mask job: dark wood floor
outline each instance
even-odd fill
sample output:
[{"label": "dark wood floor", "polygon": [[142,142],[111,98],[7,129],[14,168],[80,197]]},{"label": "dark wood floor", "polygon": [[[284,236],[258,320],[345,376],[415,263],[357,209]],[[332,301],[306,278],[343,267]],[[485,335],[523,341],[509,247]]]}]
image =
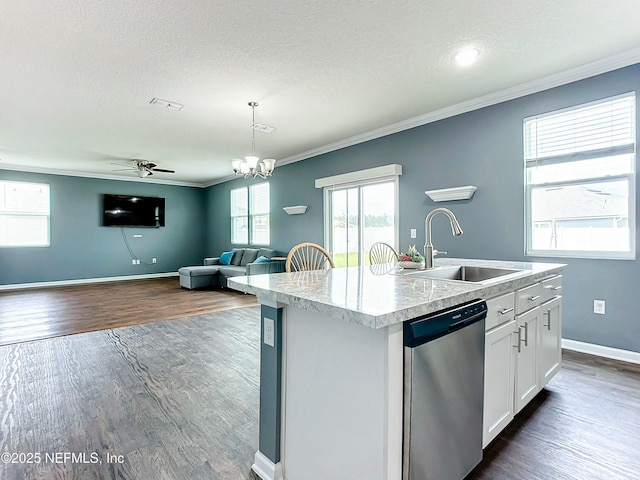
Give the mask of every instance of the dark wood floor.
[{"label": "dark wood floor", "polygon": [[[0,346],[0,453],[40,453],[40,463],[0,463],[0,480],[58,479],[179,480],[185,479],[244,480],[255,477],[249,471],[258,442],[259,368],[259,308],[253,306],[127,327]],[[564,368],[500,436],[486,449],[483,461],[467,480],[623,480],[640,479],[640,366],[564,351]],[[236,306],[247,300],[255,304],[255,298],[232,292],[195,292],[169,288],[162,298],[173,295],[186,296],[190,314],[219,293]],[[149,311],[157,302],[144,309],[132,306],[127,321],[142,323],[158,319],[158,314],[150,315]],[[69,301],[54,298],[64,291],[56,288],[39,308],[34,301],[34,310],[53,304],[59,313]],[[100,291],[112,308],[128,308],[122,298],[114,300],[106,284]],[[65,453],[85,454],[87,463],[62,457]],[[122,455],[123,463],[107,462],[107,454]],[[0,297],[0,305],[13,296],[18,292],[4,292]],[[92,464],[93,453],[103,464]],[[84,311],[78,307],[69,311]]]},{"label": "dark wood floor", "polygon": [[0,291],[0,345],[71,334],[172,319],[248,306],[257,305],[256,297],[228,289],[187,290],[180,288],[178,277],[162,278],[31,289]]},{"label": "dark wood floor", "polygon": [[[245,480],[253,477],[250,468],[257,448],[259,392],[259,310],[257,306],[173,320],[8,345],[0,347],[0,480],[56,479],[61,480],[107,479],[120,480]],[[122,457],[110,461],[108,455]],[[64,454],[81,456],[65,458]],[[13,452],[17,457],[4,457]],[[27,457],[18,454],[39,454]]]},{"label": "dark wood floor", "polygon": [[485,450],[483,462],[466,479],[508,480],[640,480],[640,366],[563,350],[563,367],[547,386]]}]

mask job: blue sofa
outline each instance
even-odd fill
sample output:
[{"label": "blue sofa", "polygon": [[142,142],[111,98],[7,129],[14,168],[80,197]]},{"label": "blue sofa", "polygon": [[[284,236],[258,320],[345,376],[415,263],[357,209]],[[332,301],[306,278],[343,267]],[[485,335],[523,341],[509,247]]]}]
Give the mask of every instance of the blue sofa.
[{"label": "blue sofa", "polygon": [[180,281],[180,286],[187,289],[192,289],[216,286],[226,288],[228,277],[273,273],[281,270],[281,265],[274,265],[270,262],[255,262],[255,260],[262,256],[270,259],[277,255],[277,251],[269,248],[232,248],[233,254],[229,265],[220,265],[220,257],[205,257],[203,266],[190,266],[182,267],[178,270]]}]

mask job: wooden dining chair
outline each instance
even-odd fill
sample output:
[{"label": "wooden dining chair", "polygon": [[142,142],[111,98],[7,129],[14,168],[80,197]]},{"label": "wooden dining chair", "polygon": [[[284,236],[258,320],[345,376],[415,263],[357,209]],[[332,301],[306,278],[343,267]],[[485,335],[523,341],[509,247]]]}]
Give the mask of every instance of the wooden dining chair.
[{"label": "wooden dining chair", "polygon": [[375,242],[371,247],[369,251],[369,261],[371,265],[382,264],[396,264],[398,261],[398,254],[394,248],[390,245],[384,242]]},{"label": "wooden dining chair", "polygon": [[292,248],[289,253],[286,260],[285,267],[286,272],[291,272],[313,270],[319,270],[329,268],[334,268],[334,263],[330,255],[322,246],[309,242],[305,242],[297,245]]}]

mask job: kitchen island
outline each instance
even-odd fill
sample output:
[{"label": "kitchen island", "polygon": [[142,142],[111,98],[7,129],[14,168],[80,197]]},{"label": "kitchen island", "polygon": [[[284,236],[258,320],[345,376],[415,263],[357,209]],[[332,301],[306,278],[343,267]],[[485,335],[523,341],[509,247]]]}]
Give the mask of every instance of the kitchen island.
[{"label": "kitchen island", "polygon": [[560,274],[565,265],[558,264],[446,259],[438,265],[476,265],[514,269],[518,272],[486,282],[477,283],[432,279],[396,270],[386,272],[377,266],[371,266],[230,278],[230,287],[256,295],[262,306],[260,413],[259,450],[256,454],[253,470],[263,479],[311,480],[331,478],[336,480],[347,479],[401,480],[403,460],[403,322],[479,299],[502,298],[507,294],[528,289]]}]

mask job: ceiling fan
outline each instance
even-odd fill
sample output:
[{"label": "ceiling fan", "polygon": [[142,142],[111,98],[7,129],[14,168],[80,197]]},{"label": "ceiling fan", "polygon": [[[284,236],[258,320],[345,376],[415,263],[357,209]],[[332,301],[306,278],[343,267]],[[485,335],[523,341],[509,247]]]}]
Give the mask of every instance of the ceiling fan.
[{"label": "ceiling fan", "polygon": [[134,171],[140,178],[144,178],[148,176],[153,175],[153,172],[168,173],[175,173],[175,171],[166,169],[157,168],[156,164],[146,160],[133,159],[129,165],[122,164],[116,163],[112,163],[112,165],[125,166],[129,168],[114,170],[115,171]]}]

